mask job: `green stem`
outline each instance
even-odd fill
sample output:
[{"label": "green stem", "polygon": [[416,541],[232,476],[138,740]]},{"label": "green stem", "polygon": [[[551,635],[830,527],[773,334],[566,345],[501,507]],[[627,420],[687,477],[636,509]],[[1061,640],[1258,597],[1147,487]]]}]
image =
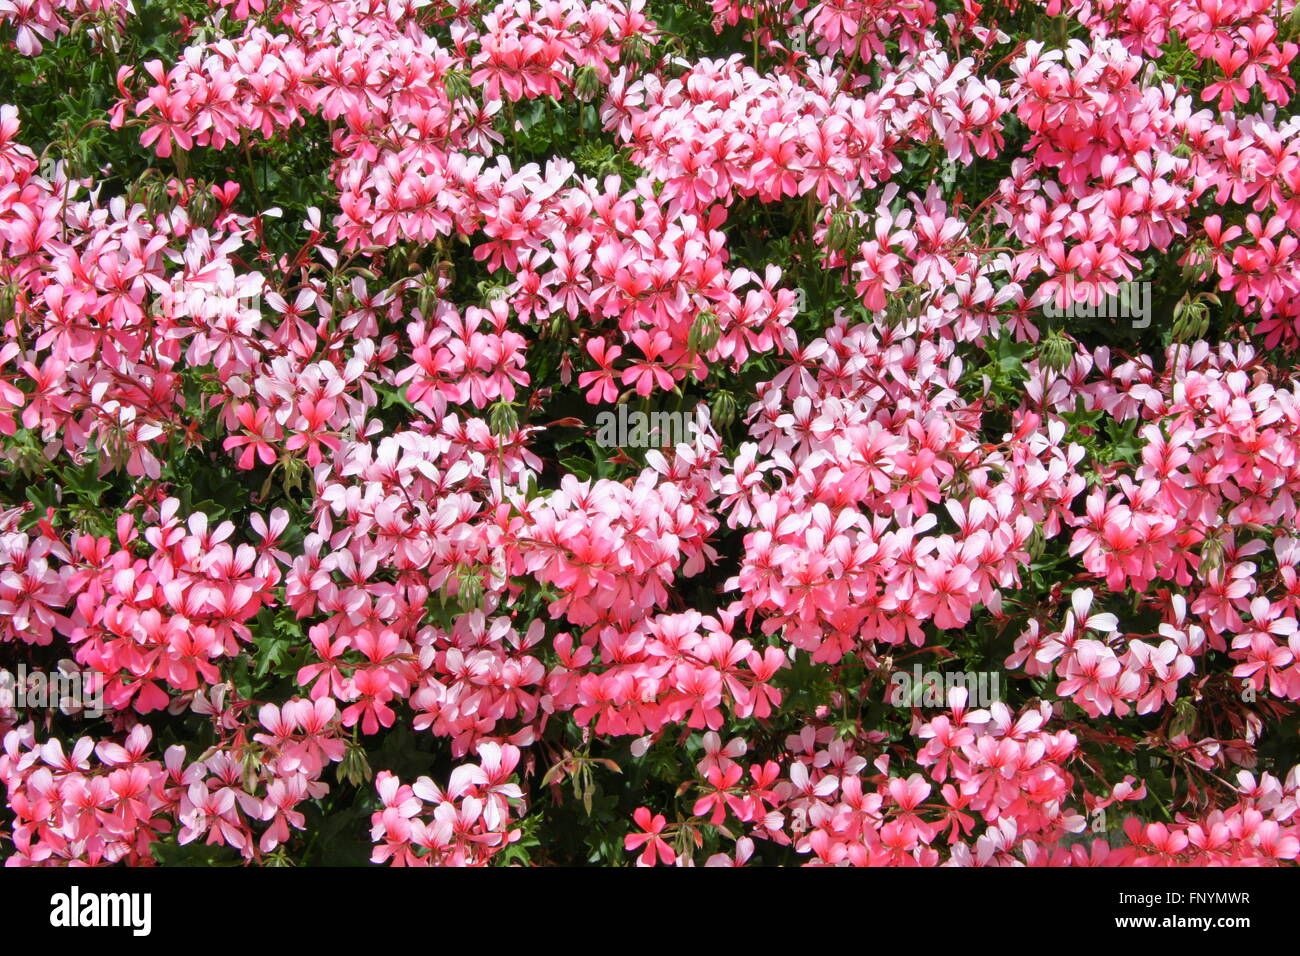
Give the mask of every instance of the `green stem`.
[{"label": "green stem", "polygon": [[253,193],[254,200],[258,208],[259,214],[265,211],[264,203],[257,182],[256,172],[251,155],[251,151],[246,139],[243,143],[243,152],[248,169],[250,187]]},{"label": "green stem", "polygon": [[[860,55],[861,43],[857,42],[854,47],[853,53],[841,83],[846,84],[851,90],[853,72],[857,64]],[[845,85],[841,85],[841,91],[845,90]]]}]

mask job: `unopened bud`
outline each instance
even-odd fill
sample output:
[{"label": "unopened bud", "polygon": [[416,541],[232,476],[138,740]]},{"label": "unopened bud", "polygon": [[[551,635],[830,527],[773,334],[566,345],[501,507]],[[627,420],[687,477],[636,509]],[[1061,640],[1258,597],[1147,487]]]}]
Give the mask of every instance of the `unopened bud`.
[{"label": "unopened bud", "polygon": [[421,278],[418,285],[417,300],[417,306],[422,316],[428,319],[438,298],[438,275],[432,271],[428,271]]},{"label": "unopened bud", "polygon": [[481,605],[484,592],[484,586],[482,576],[476,571],[458,572],[457,579],[457,591],[456,598],[463,611],[470,611],[478,609]]},{"label": "unopened bud", "polygon": [[1057,372],[1061,372],[1068,366],[1074,355],[1074,345],[1068,336],[1058,329],[1053,329],[1043,340],[1039,348],[1039,356],[1041,364]]},{"label": "unopened bud", "polygon": [[698,314],[690,329],[688,336],[688,347],[692,352],[697,354],[709,351],[717,345],[721,335],[721,331],[717,315],[710,310],[704,310]]},{"label": "unopened bud", "polygon": [[544,337],[554,341],[561,341],[567,338],[571,331],[572,324],[567,314],[563,313],[555,313],[543,331]]},{"label": "unopened bud", "polygon": [[200,188],[195,191],[188,204],[187,210],[190,223],[196,227],[205,228],[211,225],[214,220],[217,208],[215,198],[207,188]]},{"label": "unopened bud", "polygon": [[371,779],[373,773],[363,748],[358,743],[348,740],[344,755],[339,767],[339,776],[342,781],[351,783],[355,786],[362,786]]},{"label": "unopened bud", "polygon": [[737,403],[733,394],[726,390],[717,390],[710,403],[710,419],[719,428],[724,428],[731,424],[735,419],[737,408]]},{"label": "unopened bud", "polygon": [[853,246],[857,231],[854,221],[849,211],[844,209],[838,209],[832,213],[827,229],[826,242],[829,249],[835,251],[847,251]]},{"label": "unopened bud", "polygon": [[489,412],[489,426],[492,433],[499,438],[505,438],[514,433],[518,424],[518,417],[513,403],[502,399],[493,404]]},{"label": "unopened bud", "polygon": [[444,77],[444,88],[447,98],[452,102],[473,99],[473,90],[469,75],[458,68],[447,71]]},{"label": "unopened bud", "polygon": [[651,53],[652,47],[642,33],[634,33],[626,38],[623,42],[621,61],[633,65],[642,65],[648,61]]},{"label": "unopened bud", "polygon": [[1201,546],[1201,563],[1199,571],[1202,576],[1210,574],[1222,568],[1225,549],[1222,540],[1217,537],[1207,537]]},{"label": "unopened bud", "polygon": [[578,99],[584,102],[588,102],[594,99],[600,92],[604,84],[602,82],[598,72],[593,65],[584,65],[575,72],[574,91]]},{"label": "unopened bud", "polygon": [[1199,295],[1194,299],[1185,294],[1174,307],[1174,317],[1172,335],[1174,341],[1180,343],[1188,343],[1204,338],[1209,328],[1210,317],[1208,304]]},{"label": "unopened bud", "polygon": [[485,280],[477,283],[477,290],[485,306],[489,305],[496,300],[506,298],[509,291],[505,285],[490,281]]},{"label": "unopened bud", "polygon": [[251,793],[255,791],[262,767],[262,759],[259,753],[250,748],[243,751],[240,763],[243,779],[243,786],[246,792]]},{"label": "unopened bud", "polygon": [[1185,280],[1193,282],[1200,282],[1208,277],[1209,269],[1214,257],[1213,248],[1208,241],[1202,239],[1194,242],[1183,263],[1183,276]]},{"label": "unopened bud", "polygon": [[11,281],[7,281],[0,285],[0,328],[16,317],[17,285]]},{"label": "unopened bud", "polygon": [[1186,698],[1179,698],[1174,705],[1174,715],[1170,722],[1168,729],[1168,737],[1175,738],[1184,735],[1189,737],[1194,732],[1197,720],[1197,710],[1192,701]]}]

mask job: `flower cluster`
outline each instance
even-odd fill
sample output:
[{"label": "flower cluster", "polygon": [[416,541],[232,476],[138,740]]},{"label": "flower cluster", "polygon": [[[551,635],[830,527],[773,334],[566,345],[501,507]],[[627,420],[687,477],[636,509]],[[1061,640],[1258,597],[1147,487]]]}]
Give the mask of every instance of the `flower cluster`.
[{"label": "flower cluster", "polygon": [[81,23],[93,23],[88,32],[96,39],[109,44],[115,44],[114,32],[120,29],[127,17],[136,14],[131,0],[0,0],[0,23],[12,25],[16,32],[14,45],[21,54],[31,56],[41,53],[45,46],[60,35],[68,34]]},{"label": "flower cluster", "polygon": [[[509,829],[513,814],[518,813],[522,794],[518,786],[509,782],[520,756],[518,748],[486,742],[479,747],[479,764],[463,764],[453,771],[445,791],[427,777],[421,777],[412,785],[406,785],[385,770],[375,780],[384,809],[374,812],[371,833],[376,846],[372,860],[398,866],[481,866],[520,837],[520,831]],[[428,821],[420,815],[430,813]]]},{"label": "flower cluster", "polygon": [[[1300,341],[1300,114],[1293,114],[1292,0],[1002,3],[714,0],[700,13],[666,0],[214,0],[203,14],[164,1],[165,28],[123,2],[0,2],[0,50],[58,93],[0,106],[0,666],[79,668],[103,687],[103,711],[0,707],[8,865],[359,862],[412,866],[591,860],[649,865],[1271,865],[1299,858],[1295,716],[1300,708],[1300,393],[1287,351]],[[592,428],[592,418],[630,412],[691,425],[656,448]],[[1155,287],[1141,326],[1107,325],[1105,305],[1131,282]],[[888,692],[913,666],[963,682],[937,699]],[[64,75],[84,48],[108,53],[77,98]],[[993,699],[975,697],[979,674],[997,676]]]}]

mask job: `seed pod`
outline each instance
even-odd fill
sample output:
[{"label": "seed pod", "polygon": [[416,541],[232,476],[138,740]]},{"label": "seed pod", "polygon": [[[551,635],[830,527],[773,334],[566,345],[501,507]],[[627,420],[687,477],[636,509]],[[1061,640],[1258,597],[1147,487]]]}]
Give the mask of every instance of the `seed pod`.
[{"label": "seed pod", "polygon": [[150,181],[145,193],[145,204],[150,217],[155,217],[161,214],[165,214],[171,209],[171,204],[167,182],[159,178]]},{"label": "seed pod", "polygon": [[282,488],[288,495],[300,490],[303,485],[303,478],[307,468],[306,461],[291,454],[287,454],[280,459],[283,470]]},{"label": "seed pod", "polygon": [[916,302],[913,295],[914,286],[907,285],[900,288],[887,300],[883,318],[884,323],[889,329],[894,329],[916,314],[915,310]]},{"label": "seed pod", "polygon": [[150,184],[158,175],[157,171],[151,168],[142,173],[129,187],[126,196],[128,205],[133,206],[139,204],[147,206]]}]

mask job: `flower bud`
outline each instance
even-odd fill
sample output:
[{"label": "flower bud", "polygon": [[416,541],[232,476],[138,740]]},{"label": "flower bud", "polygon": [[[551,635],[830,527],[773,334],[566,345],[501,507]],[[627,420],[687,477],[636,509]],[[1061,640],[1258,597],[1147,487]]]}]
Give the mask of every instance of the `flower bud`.
[{"label": "flower bud", "polygon": [[502,399],[493,404],[489,412],[489,426],[492,434],[500,438],[504,438],[513,434],[517,428],[518,418],[513,403]]},{"label": "flower bud", "polygon": [[1031,533],[1024,546],[1026,553],[1030,556],[1031,562],[1036,562],[1042,557],[1046,550],[1046,539],[1040,526],[1035,525]]},{"label": "flower bud", "polygon": [[713,423],[719,428],[724,428],[731,424],[735,419],[737,408],[737,403],[733,393],[721,389],[716,391],[710,403],[710,416]]},{"label": "flower bud", "polygon": [[847,210],[837,209],[832,214],[827,229],[826,237],[827,247],[832,250],[843,251],[849,246],[854,233],[853,222]]},{"label": "flower bud", "polygon": [[584,102],[590,102],[600,93],[604,85],[595,67],[591,65],[584,65],[575,72],[574,91],[578,99]]},{"label": "flower bud", "polygon": [[1183,262],[1183,278],[1190,282],[1200,282],[1208,278],[1211,264],[1213,260],[1213,248],[1208,241],[1201,239],[1193,243]]},{"label": "flower bud", "polygon": [[457,571],[457,589],[456,598],[462,610],[467,612],[479,609],[482,603],[484,592],[484,585],[482,577],[477,570]]},{"label": "flower bud", "polygon": [[634,33],[623,40],[621,61],[632,66],[645,65],[650,59],[652,47],[648,40],[641,33]]},{"label": "flower bud", "polygon": [[1189,343],[1203,338],[1208,330],[1210,321],[1209,308],[1205,300],[1199,296],[1192,298],[1185,294],[1174,307],[1174,317],[1172,335],[1173,341],[1180,343]]},{"label": "flower bud", "polygon": [[213,223],[217,209],[215,198],[207,188],[200,188],[195,190],[187,205],[187,213],[191,225],[200,228],[207,228]]},{"label": "flower bud", "polygon": [[373,771],[369,764],[363,748],[354,741],[347,741],[345,752],[338,771],[339,777],[342,781],[351,783],[358,787],[362,786],[370,780],[373,775]]},{"label": "flower bud", "polygon": [[1043,340],[1039,347],[1039,359],[1042,364],[1056,372],[1060,372],[1067,368],[1074,355],[1074,344],[1070,338],[1059,329],[1053,329]]},{"label": "flower bud", "polygon": [[1193,702],[1186,698],[1180,698],[1174,702],[1174,715],[1168,726],[1168,738],[1173,738],[1183,735],[1191,736],[1195,729],[1197,720],[1197,711]]},{"label": "flower bud", "polygon": [[262,767],[262,755],[250,748],[243,751],[240,762],[244,789],[250,793],[255,791]]},{"label": "flower bud", "polygon": [[1198,572],[1203,578],[1222,568],[1225,551],[1224,544],[1220,538],[1212,536],[1205,539],[1201,549],[1201,564]]},{"label": "flower bud", "polygon": [[721,331],[717,315],[710,310],[704,310],[698,314],[690,329],[688,336],[688,347],[692,352],[697,354],[709,351],[717,345],[721,335]]},{"label": "flower bud", "polygon": [[17,286],[13,281],[7,281],[0,285],[0,327],[6,324],[16,316]]},{"label": "flower bud", "polygon": [[421,315],[427,317],[429,316],[436,297],[431,289],[427,286],[422,286],[419,290],[417,297],[417,307]]},{"label": "flower bud", "polygon": [[448,100],[454,103],[460,100],[470,100],[474,98],[473,89],[468,74],[458,69],[451,69],[444,76],[444,90]]},{"label": "flower bud", "polygon": [[573,324],[566,313],[558,312],[552,316],[550,321],[543,330],[543,337],[553,341],[562,341],[570,336]]},{"label": "flower bud", "polygon": [[485,307],[489,306],[493,302],[499,299],[507,298],[509,290],[504,284],[485,280],[477,283],[476,287],[479,294]]}]

